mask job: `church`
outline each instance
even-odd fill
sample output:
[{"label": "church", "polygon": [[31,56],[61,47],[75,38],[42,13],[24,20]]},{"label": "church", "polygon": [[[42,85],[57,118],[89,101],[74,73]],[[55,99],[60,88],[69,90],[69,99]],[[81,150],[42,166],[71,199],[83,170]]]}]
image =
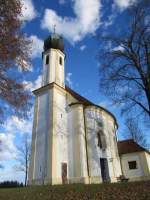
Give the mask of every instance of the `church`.
[{"label": "church", "polygon": [[43,64],[42,77],[42,84],[40,88],[33,91],[35,98],[34,115],[32,137],[32,150],[28,176],[28,185],[39,184],[52,184],[50,185],[58,184],[81,183],[89,184],[93,183],[112,182],[116,182],[118,177],[122,174],[120,158],[119,156],[116,137],[116,133],[118,126],[115,116],[110,112],[104,108],[93,103],[74,91],[72,89],[65,85],[65,63],[64,42],[62,37],[56,34],[53,34],[44,41],[44,51],[42,55]]}]

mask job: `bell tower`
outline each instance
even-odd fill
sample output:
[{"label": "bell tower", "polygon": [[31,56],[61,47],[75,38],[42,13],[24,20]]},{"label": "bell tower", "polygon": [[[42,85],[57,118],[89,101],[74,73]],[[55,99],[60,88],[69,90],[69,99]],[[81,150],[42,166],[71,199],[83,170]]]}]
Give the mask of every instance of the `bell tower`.
[{"label": "bell tower", "polygon": [[42,81],[42,86],[44,86],[50,83],[54,83],[53,82],[60,86],[64,88],[65,87],[64,72],[64,61],[65,57],[64,50],[64,45],[63,38],[60,36],[54,33],[54,34],[48,37],[44,42],[43,62],[43,66]]},{"label": "bell tower", "polygon": [[[65,86],[64,69],[64,60],[65,56],[64,51],[64,42],[62,37],[54,33],[47,38],[44,42],[44,50],[42,54],[43,65],[42,74],[42,86],[34,91],[33,92],[35,96],[34,113],[33,127],[32,134],[32,151],[30,161],[28,180],[28,184],[48,184],[46,183],[52,184],[56,182],[56,169],[55,169],[57,165],[55,160],[56,160],[55,152],[57,151],[56,145],[58,138],[56,141],[56,133],[58,126],[59,122],[58,121],[59,117],[62,117],[62,109],[66,108],[62,103],[65,96],[64,90]],[[62,91],[63,96],[59,94],[58,90]],[[59,106],[61,109],[61,113],[58,109]],[[60,116],[56,118],[56,114]],[[62,118],[60,121],[62,122]]]}]

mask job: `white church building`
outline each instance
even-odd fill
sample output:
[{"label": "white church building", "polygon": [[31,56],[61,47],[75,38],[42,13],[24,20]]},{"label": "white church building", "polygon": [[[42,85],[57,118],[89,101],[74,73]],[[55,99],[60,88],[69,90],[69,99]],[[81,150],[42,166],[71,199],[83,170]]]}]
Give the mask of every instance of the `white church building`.
[{"label": "white church building", "polygon": [[29,170],[28,179],[29,184],[51,184],[78,183],[84,183],[88,184],[93,183],[112,182],[116,182],[118,177],[122,174],[120,158],[118,152],[116,136],[116,131],[118,126],[116,119],[112,113],[100,106],[96,105],[80,95],[67,86],[65,84],[65,64],[64,59],[65,59],[63,38],[55,34],[47,38],[44,43],[43,61],[42,86],[33,92],[36,98],[35,103],[32,139],[32,151]]}]

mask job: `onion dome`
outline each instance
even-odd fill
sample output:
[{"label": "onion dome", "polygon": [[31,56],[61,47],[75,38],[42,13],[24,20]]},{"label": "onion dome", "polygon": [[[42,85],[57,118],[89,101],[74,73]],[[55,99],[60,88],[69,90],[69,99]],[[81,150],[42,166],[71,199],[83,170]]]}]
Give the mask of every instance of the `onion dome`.
[{"label": "onion dome", "polygon": [[62,37],[55,33],[51,35],[46,39],[44,41],[44,51],[48,51],[46,50],[53,48],[54,49],[58,49],[63,52],[64,52],[64,41]]}]

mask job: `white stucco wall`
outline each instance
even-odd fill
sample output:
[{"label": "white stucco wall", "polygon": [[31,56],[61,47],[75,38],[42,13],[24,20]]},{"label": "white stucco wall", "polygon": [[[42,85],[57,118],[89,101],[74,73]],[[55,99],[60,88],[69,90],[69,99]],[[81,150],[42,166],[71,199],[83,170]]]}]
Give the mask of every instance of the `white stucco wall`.
[{"label": "white stucco wall", "polygon": [[149,176],[150,176],[150,153],[145,152],[146,160],[147,160],[147,164]]},{"label": "white stucco wall", "polygon": [[43,56],[43,60],[42,75],[42,86],[46,85],[47,83],[48,85],[49,76],[49,72],[50,68],[49,65],[46,64],[46,57],[49,56],[49,62],[50,60],[51,54],[49,53],[45,54]]},{"label": "white stucco wall", "polygon": [[[43,86],[49,83],[55,82],[62,87],[64,86],[64,57],[65,55],[60,51],[55,49],[51,49],[44,53],[43,58],[43,64],[42,81],[42,86]],[[49,56],[49,64],[46,64],[46,57]],[[61,57],[62,59],[62,66],[59,62],[59,58]]]},{"label": "white stucco wall", "polygon": [[[97,135],[98,129],[97,124],[95,119],[98,119],[98,117],[101,122],[102,120],[101,116],[96,116],[96,113],[91,109],[86,109],[86,128],[88,147],[88,156],[89,160],[90,176],[94,176],[93,177],[97,176],[101,176],[100,161],[100,154],[103,152],[100,152],[98,147],[97,144],[98,144]],[[103,156],[106,157],[106,156],[107,155]]]},{"label": "white stucco wall", "polygon": [[[136,152],[135,153],[123,154],[121,157],[121,161],[123,173],[125,176],[125,177],[133,179],[131,178],[134,178],[144,176],[144,172],[142,163],[140,159],[140,153]],[[137,169],[129,169],[129,167],[128,162],[131,161],[136,161],[137,165]]]},{"label": "white stucco wall", "polygon": [[[86,119],[87,132],[88,150],[89,164],[90,172],[90,176],[93,177],[99,177],[99,181],[101,179],[101,175],[100,158],[106,158],[108,163],[109,173],[110,180],[113,182],[116,181],[116,177],[120,176],[121,175],[121,171],[120,160],[118,155],[117,144],[115,139],[114,141],[115,134],[115,130],[114,126],[115,126],[114,122],[110,119],[106,117],[103,112],[100,111],[100,109],[93,106],[86,108],[86,113],[85,111]],[[98,145],[98,141],[97,134],[99,130],[102,130],[105,136],[107,147],[105,150],[100,149]],[[102,126],[99,125],[102,124]]]},{"label": "white stucco wall", "polygon": [[[58,55],[57,53],[58,59],[58,66],[57,64],[58,72],[58,81],[62,87],[63,85],[64,87],[64,73],[65,75],[64,68],[64,53],[63,55],[60,51]],[[60,56],[62,60],[62,64],[59,63],[59,62]]]},{"label": "white stucco wall", "polygon": [[70,107],[67,112],[68,112],[68,121],[69,145],[69,152],[68,150],[69,156],[69,176],[70,182],[86,182],[87,175],[87,159],[86,155],[85,136],[84,120],[83,111],[83,105],[79,104],[78,104]]},{"label": "white stucco wall", "polygon": [[46,175],[47,171],[46,167],[47,153],[47,143],[48,125],[50,116],[49,113],[49,109],[50,103],[49,101],[50,95],[49,91],[38,96],[38,110],[37,123],[36,132],[36,136],[35,141],[36,139],[35,156],[35,164],[34,179],[41,179],[43,180]]},{"label": "white stucco wall", "polygon": [[54,128],[53,135],[53,151],[52,149],[53,153],[54,151],[52,163],[53,167],[53,177],[51,178],[55,181],[51,181],[55,184],[61,183],[62,181],[62,163],[67,163],[67,176],[68,182],[72,183],[77,182],[84,182],[83,178],[84,179],[87,178],[87,161],[85,145],[85,133],[84,122],[83,109],[83,105],[75,105],[70,107],[69,105],[70,101],[70,96],[68,96],[61,90],[55,87],[54,92],[54,119],[53,130]]},{"label": "white stucco wall", "polygon": [[[62,176],[61,165],[63,163],[67,163],[67,167],[68,165],[68,138],[69,136],[67,130],[67,114],[65,109],[66,107],[66,99],[65,94],[60,92],[57,90],[55,90],[55,99],[54,104],[55,108],[54,127],[54,136],[53,146],[55,154],[53,155],[55,158],[55,177],[52,178],[57,179],[59,180],[57,181],[61,181]],[[69,171],[69,168],[67,168],[67,171]]]}]

